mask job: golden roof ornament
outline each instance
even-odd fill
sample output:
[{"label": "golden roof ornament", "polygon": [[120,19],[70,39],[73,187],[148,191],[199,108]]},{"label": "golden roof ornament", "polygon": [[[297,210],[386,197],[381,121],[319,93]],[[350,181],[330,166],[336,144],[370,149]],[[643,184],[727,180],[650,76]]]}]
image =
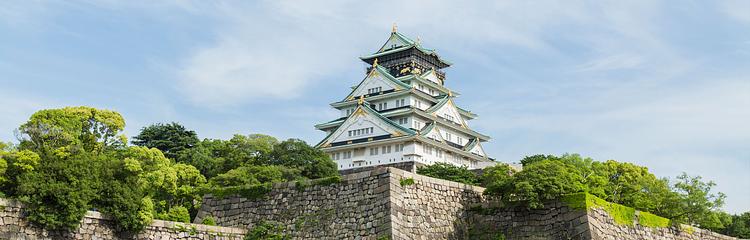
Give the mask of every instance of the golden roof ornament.
[{"label": "golden roof ornament", "polygon": [[358,98],[358,103],[359,105],[363,105],[364,101],[364,95],[361,95],[359,99]]},{"label": "golden roof ornament", "polygon": [[392,25],[392,33],[396,33],[397,31],[397,24],[394,22]]},{"label": "golden roof ornament", "polygon": [[378,64],[378,60],[376,57],[373,62],[373,65],[371,66],[376,67]]}]

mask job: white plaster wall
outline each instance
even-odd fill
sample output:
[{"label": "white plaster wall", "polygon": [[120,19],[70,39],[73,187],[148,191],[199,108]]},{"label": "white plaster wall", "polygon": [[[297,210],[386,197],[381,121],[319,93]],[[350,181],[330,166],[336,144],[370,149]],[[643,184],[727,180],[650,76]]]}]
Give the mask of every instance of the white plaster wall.
[{"label": "white plaster wall", "polygon": [[[405,143],[401,143],[381,144],[358,148],[354,150],[342,150],[328,153],[336,164],[339,170],[370,166],[374,166],[408,161],[412,161],[414,157],[404,156],[414,152],[414,143]],[[383,154],[381,147],[391,145],[391,153]],[[353,152],[353,157],[349,159],[343,159],[343,154],[347,151]],[[370,148],[378,146],[378,155],[370,155]],[[399,152],[395,152],[397,144],[404,144],[404,150]],[[338,152],[340,157],[337,161],[335,157]]]}]

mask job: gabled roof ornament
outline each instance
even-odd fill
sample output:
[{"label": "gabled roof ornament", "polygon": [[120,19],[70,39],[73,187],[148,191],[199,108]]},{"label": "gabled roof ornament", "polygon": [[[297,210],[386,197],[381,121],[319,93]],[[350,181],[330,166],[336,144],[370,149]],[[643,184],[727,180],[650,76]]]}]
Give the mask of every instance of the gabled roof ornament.
[{"label": "gabled roof ornament", "polygon": [[392,33],[396,33],[397,31],[397,24],[394,22],[392,25]]},{"label": "gabled roof ornament", "polygon": [[358,100],[358,105],[363,105],[364,101],[364,95],[360,95],[360,98]]},{"label": "gabled roof ornament", "polygon": [[373,62],[373,65],[371,66],[376,67],[378,64],[378,58],[375,58]]}]

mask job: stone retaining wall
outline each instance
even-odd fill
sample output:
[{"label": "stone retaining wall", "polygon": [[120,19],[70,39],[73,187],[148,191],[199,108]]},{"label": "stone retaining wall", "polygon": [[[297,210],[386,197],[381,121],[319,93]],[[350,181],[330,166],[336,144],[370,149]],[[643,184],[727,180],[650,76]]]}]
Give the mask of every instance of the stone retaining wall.
[{"label": "stone retaining wall", "polygon": [[484,199],[482,195],[484,188],[438,179],[427,177],[404,171],[392,170],[390,174],[390,217],[393,239],[467,239],[469,235],[469,217],[467,207],[481,203]]},{"label": "stone retaining wall", "polygon": [[389,168],[381,168],[376,170],[357,173],[343,176],[341,182],[328,185],[313,185],[300,189],[295,182],[275,184],[270,192],[258,199],[249,199],[237,196],[219,199],[209,195],[204,197],[202,207],[194,222],[200,222],[203,218],[210,217],[214,218],[217,224],[223,226],[240,227],[251,229],[264,220],[279,223],[283,226],[286,235],[296,239],[376,239],[380,236],[386,236],[390,235],[389,206]]},{"label": "stone retaining wall", "polygon": [[469,211],[472,229],[470,229],[471,239],[499,239],[500,235],[508,239],[555,239],[586,240],[591,239],[587,211],[572,209],[559,202],[547,202],[545,208],[539,209],[529,210],[524,207],[505,208],[486,205],[500,205],[498,204],[485,204],[485,206],[477,206]]},{"label": "stone retaining wall", "polygon": [[242,240],[246,230],[242,229],[192,224],[156,220],[149,226],[139,233],[135,234],[120,233],[116,231],[111,220],[97,212],[89,211],[83,219],[79,228],[75,231],[48,231],[25,220],[23,205],[13,200],[0,199],[0,239],[74,239],[78,240],[89,239],[161,239],[212,240]]},{"label": "stone retaining wall", "polygon": [[565,203],[553,201],[545,203],[546,208],[531,210],[521,207],[511,208],[503,207],[495,201],[482,195],[484,188],[422,176],[395,168],[379,168],[374,170],[345,175],[341,182],[323,186],[310,186],[300,190],[295,183],[275,184],[269,193],[258,199],[248,199],[236,196],[220,199],[207,195],[195,223],[211,215],[220,226],[240,227],[250,229],[263,221],[277,222],[284,226],[284,234],[294,239],[387,239],[391,240],[412,239],[502,239],[558,239],[591,240],[607,239],[728,240],[733,238],[695,228],[689,232],[668,228],[650,228],[637,225],[633,226],[617,225],[607,213],[597,208],[583,209],[570,208]]},{"label": "stone retaining wall", "polygon": [[680,227],[668,227],[664,228],[660,227],[655,228],[642,226],[636,224],[631,226],[616,224],[611,216],[605,211],[599,208],[593,208],[588,210],[588,221],[591,231],[591,239],[624,240],[652,239],[669,240],[732,240],[736,238],[723,235],[706,230],[684,225]]}]

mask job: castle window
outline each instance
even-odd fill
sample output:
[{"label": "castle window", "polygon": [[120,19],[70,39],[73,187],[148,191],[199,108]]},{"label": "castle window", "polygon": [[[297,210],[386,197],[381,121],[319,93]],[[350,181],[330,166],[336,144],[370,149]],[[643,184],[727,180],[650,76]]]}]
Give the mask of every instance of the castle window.
[{"label": "castle window", "polygon": [[390,153],[391,151],[391,146],[389,145],[387,146],[383,146],[382,148],[383,150],[382,149],[383,154]]},{"label": "castle window", "polygon": [[382,87],[377,87],[373,88],[369,88],[368,90],[368,94],[372,94],[381,92],[382,91]]},{"label": "castle window", "polygon": [[426,146],[423,148],[423,152],[426,154],[432,154],[433,149],[434,148],[430,146]]},{"label": "castle window", "polygon": [[347,152],[343,152],[343,159],[350,159],[352,155],[352,152],[350,151],[345,151]]},{"label": "castle window", "polygon": [[445,113],[444,116],[444,118],[450,121],[455,122],[454,117],[452,115]]},{"label": "castle window", "polygon": [[352,130],[348,131],[349,135],[349,137],[353,137],[370,134],[373,133],[373,127],[368,127],[370,128],[365,128]]},{"label": "castle window", "polygon": [[400,118],[398,119],[398,123],[402,125],[405,124],[409,123],[408,122],[408,120],[405,116],[404,118]]},{"label": "castle window", "polygon": [[372,147],[374,148],[370,148],[370,155],[378,155],[378,148],[376,147]]},{"label": "castle window", "polygon": [[404,145],[402,144],[396,144],[395,147],[395,152],[399,152],[403,151],[403,149]]}]

